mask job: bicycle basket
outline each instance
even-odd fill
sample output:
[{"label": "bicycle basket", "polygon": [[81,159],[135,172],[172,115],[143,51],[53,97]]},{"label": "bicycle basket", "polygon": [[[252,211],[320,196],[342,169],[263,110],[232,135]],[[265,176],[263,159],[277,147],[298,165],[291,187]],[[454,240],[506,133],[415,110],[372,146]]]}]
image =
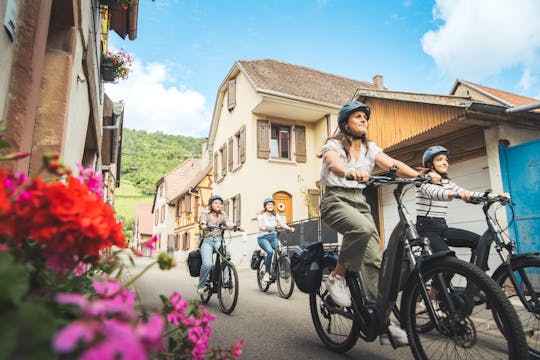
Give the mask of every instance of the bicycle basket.
[{"label": "bicycle basket", "polygon": [[188,256],[187,262],[190,274],[192,277],[196,277],[200,276],[200,272],[202,264],[202,258],[200,252],[200,250],[194,250],[189,253]]},{"label": "bicycle basket", "polygon": [[293,252],[291,258],[291,270],[295,282],[300,291],[307,293],[311,293],[316,291],[319,289],[322,279],[322,270],[321,266],[324,254],[323,246],[322,242],[316,242],[314,243],[300,244]]},{"label": "bicycle basket", "polygon": [[261,255],[261,250],[254,250],[251,259],[250,266],[252,270],[258,270],[258,269],[263,258],[262,253]]}]

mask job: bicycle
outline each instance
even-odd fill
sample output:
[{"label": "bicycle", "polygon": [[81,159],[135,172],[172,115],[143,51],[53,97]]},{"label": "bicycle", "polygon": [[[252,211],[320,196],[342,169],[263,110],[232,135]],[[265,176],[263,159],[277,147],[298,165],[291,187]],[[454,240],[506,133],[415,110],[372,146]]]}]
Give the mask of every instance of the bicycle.
[{"label": "bicycle", "polygon": [[[204,293],[200,295],[202,304],[207,304],[211,298],[212,294],[217,293],[219,306],[221,311],[226,314],[231,314],[234,310],[237,304],[239,289],[238,277],[237,270],[227,254],[226,243],[224,234],[226,230],[241,231],[239,227],[235,226],[231,227],[225,227],[221,225],[217,228],[221,229],[221,244],[218,250],[214,249],[213,254],[215,258],[214,265],[211,270],[206,281]],[[216,228],[209,227],[208,232]]]},{"label": "bicycle", "polygon": [[[400,288],[401,265],[405,255],[409,262],[411,271],[404,286],[401,307],[402,324],[407,332],[411,350],[416,359],[449,358],[471,358],[473,352],[475,357],[493,358],[525,359],[527,355],[525,336],[515,310],[497,284],[476,266],[451,256],[451,252],[432,254],[427,239],[421,239],[402,201],[401,196],[404,186],[411,183],[417,186],[428,180],[422,177],[411,179],[397,178],[392,170],[390,176],[372,176],[367,183],[374,186],[397,184],[394,194],[397,203],[399,221],[392,233],[383,258],[378,287],[378,295],[375,303],[366,297],[361,274],[357,272],[347,271],[345,278],[353,302],[350,307],[339,306],[333,302],[326,288],[326,279],[337,263],[336,251],[326,254],[321,260],[323,278],[319,290],[310,294],[310,312],[318,336],[329,349],[336,352],[346,352],[354,346],[359,338],[369,342],[386,332],[394,349],[397,345],[388,329],[389,318]],[[417,299],[422,300],[434,330],[427,334],[418,331],[417,316]],[[439,289],[439,303],[432,303],[428,291],[432,285]],[[411,250],[411,243],[419,243],[425,250],[424,254],[419,255]],[[485,308],[477,306],[471,300],[476,296],[485,298]],[[455,290],[455,280],[465,284],[465,292]],[[497,326],[487,327],[498,320],[504,330]],[[481,314],[477,310],[486,310]]]},{"label": "bicycle", "polygon": [[[504,196],[489,197],[490,189],[481,196],[470,198],[470,204],[481,204],[487,225],[487,229],[480,238],[477,245],[472,251],[470,261],[485,271],[489,270],[487,263],[492,242],[502,262],[493,273],[491,277],[505,293],[516,310],[521,321],[528,344],[530,358],[540,359],[540,302],[539,298],[540,290],[540,252],[517,253],[515,241],[511,240],[505,241],[503,234],[506,230],[501,228],[494,214],[489,211],[492,206],[497,203],[502,206],[511,205],[510,200]],[[452,240],[448,239],[448,244],[452,246]],[[460,199],[459,195],[454,197]]]},{"label": "bicycle", "polygon": [[278,244],[273,254],[269,282],[264,281],[263,278],[265,271],[265,262],[264,260],[266,255],[264,251],[261,251],[260,259],[260,263],[256,273],[258,286],[261,292],[267,292],[272,283],[277,282],[278,291],[281,297],[287,299],[291,296],[294,290],[294,279],[291,272],[291,264],[287,252],[287,239],[284,239],[283,242],[279,239],[279,235],[286,232],[287,230],[280,228],[276,228],[276,234],[278,237]]}]

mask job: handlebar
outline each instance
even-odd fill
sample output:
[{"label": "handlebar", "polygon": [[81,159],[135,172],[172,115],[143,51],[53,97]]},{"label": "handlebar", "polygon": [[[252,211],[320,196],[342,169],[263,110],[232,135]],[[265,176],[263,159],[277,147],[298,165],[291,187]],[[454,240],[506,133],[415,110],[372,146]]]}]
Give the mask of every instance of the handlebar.
[{"label": "handlebar", "polygon": [[245,231],[245,230],[236,225],[232,226],[233,227],[228,227],[221,224],[217,226],[207,226],[205,230],[208,231],[212,231],[218,229],[222,231],[229,230],[231,230],[235,232],[240,231]]},{"label": "handlebar", "polygon": [[[369,180],[364,182],[365,181],[358,181],[367,185],[379,186],[390,184],[415,184],[417,187],[424,183],[430,182],[431,180],[428,176],[423,175],[418,177],[412,178],[404,178],[393,176],[370,176]],[[348,180],[354,180],[350,174],[345,177]]]},{"label": "handlebar", "polygon": [[[489,196],[490,192],[491,191],[487,191],[481,196],[471,196],[469,202],[473,204],[488,204],[490,205],[497,202],[504,206],[505,205],[509,204],[511,201],[507,198],[501,195],[495,196]],[[457,193],[453,196],[454,199],[458,199],[463,200],[461,196]]]}]

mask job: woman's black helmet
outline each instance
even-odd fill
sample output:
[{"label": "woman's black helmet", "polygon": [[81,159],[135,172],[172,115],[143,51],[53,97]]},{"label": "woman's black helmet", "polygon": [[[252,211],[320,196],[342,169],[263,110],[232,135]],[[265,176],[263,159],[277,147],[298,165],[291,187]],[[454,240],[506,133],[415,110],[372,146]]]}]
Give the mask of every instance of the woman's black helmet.
[{"label": "woman's black helmet", "polygon": [[351,101],[342,106],[343,107],[339,110],[338,117],[338,125],[342,132],[346,133],[348,135],[353,136],[347,128],[348,119],[350,114],[356,111],[361,111],[365,112],[368,121],[370,117],[370,109],[367,105],[362,102],[358,101]]},{"label": "woman's black helmet", "polygon": [[266,198],[265,200],[264,198],[263,204],[263,208],[266,208],[266,205],[269,203],[273,203],[275,206],[275,202],[273,198]]},{"label": "woman's black helmet", "polygon": [[450,157],[450,153],[445,147],[441,146],[432,146],[427,149],[424,153],[422,159],[422,163],[424,168],[431,168],[432,166],[432,162],[434,157],[439,154],[445,154],[448,158]]},{"label": "woman's black helmet", "polygon": [[223,199],[220,195],[213,195],[209,198],[208,202],[208,206],[212,206],[210,205],[212,204],[214,200],[219,200],[223,205],[224,200]]}]

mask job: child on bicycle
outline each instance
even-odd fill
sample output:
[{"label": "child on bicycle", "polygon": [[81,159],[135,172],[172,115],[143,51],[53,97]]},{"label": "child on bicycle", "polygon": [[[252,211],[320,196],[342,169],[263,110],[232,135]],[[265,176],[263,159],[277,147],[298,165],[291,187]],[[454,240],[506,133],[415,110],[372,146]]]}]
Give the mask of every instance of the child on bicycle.
[{"label": "child on bicycle", "polygon": [[[382,251],[378,232],[371,214],[371,210],[362,191],[367,186],[358,181],[368,181],[375,164],[384,169],[389,169],[394,166],[398,166],[397,175],[405,177],[418,177],[419,173],[402,162],[388,156],[373,141],[369,141],[366,135],[371,111],[367,105],[356,100],[345,104],[338,113],[338,131],[336,135],[328,139],[322,149],[321,185],[325,185],[325,191],[322,197],[320,207],[322,220],[330,227],[343,235],[342,243],[336,268],[329,276],[326,284],[331,298],[336,304],[346,307],[351,306],[351,296],[345,282],[346,269],[362,272],[364,278],[368,297],[374,301],[377,297],[379,273],[381,268]],[[390,323],[389,330],[399,345],[404,346],[408,344],[406,333],[395,324]],[[390,344],[389,340],[385,335],[380,337],[381,344]],[[348,176],[353,180],[346,180]]]},{"label": "child on bicycle", "polygon": [[[457,193],[461,199],[468,202],[472,196],[482,196],[483,192],[471,192],[463,188],[451,181],[448,175],[449,161],[450,152],[445,147],[439,146],[431,146],[424,153],[422,159],[423,167],[428,171],[435,172],[441,176],[441,180],[438,184],[423,183],[416,191],[416,204],[417,220],[416,227],[420,235],[428,238],[433,252],[435,253],[448,250],[448,246],[465,247],[475,249],[480,237],[478,234],[466,230],[448,227],[446,221],[447,211],[449,203]],[[501,195],[510,198],[506,193]]]},{"label": "child on bicycle", "polygon": [[265,272],[263,276],[263,281],[268,282],[270,281],[269,274],[271,270],[271,264],[274,250],[278,244],[277,236],[275,230],[278,225],[289,231],[294,232],[294,228],[289,227],[279,214],[276,213],[275,208],[275,201],[271,198],[266,198],[263,202],[263,209],[258,216],[258,221],[259,231],[257,239],[259,246],[266,252],[265,263]]},{"label": "child on bicycle", "polygon": [[204,237],[200,247],[202,263],[197,291],[199,295],[203,295],[205,288],[205,283],[209,273],[213,266],[212,259],[213,250],[217,249],[221,246],[222,236],[220,225],[228,227],[235,226],[228,218],[226,214],[222,211],[223,201],[222,197],[218,195],[212,195],[209,199],[208,204],[208,208],[202,211],[200,218],[200,227],[204,233]]}]

